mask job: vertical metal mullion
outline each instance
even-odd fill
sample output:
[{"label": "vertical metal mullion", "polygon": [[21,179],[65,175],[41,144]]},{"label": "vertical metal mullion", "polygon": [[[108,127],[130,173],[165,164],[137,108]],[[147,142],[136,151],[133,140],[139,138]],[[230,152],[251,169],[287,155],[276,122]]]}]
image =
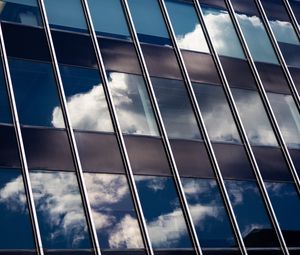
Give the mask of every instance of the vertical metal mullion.
[{"label": "vertical metal mullion", "polygon": [[198,124],[203,135],[204,141],[211,161],[213,165],[213,167],[216,177],[217,182],[219,186],[231,223],[240,249],[243,254],[247,254],[246,247],[235,216],[229,197],[223,178],[208,134],[197,100],[195,93],[193,89],[192,84],[190,79],[179,47],[177,43],[176,37],[171,24],[166,7],[163,0],[158,0],[165,20],[170,37],[174,46],[175,53],[179,63],[187,89],[190,98],[196,117]]},{"label": "vertical metal mullion", "polygon": [[146,221],[143,212],[137,189],[135,182],[133,173],[131,165],[125,143],[123,135],[116,111],[113,101],[112,94],[110,89],[105,67],[100,49],[89,9],[88,5],[87,0],[81,0],[83,5],[86,18],[88,26],[90,31],[99,69],[100,75],[102,79],[104,91],[113,124],[119,146],[122,156],[125,167],[126,174],[133,201],[137,214],[138,221],[141,229],[141,232],[146,251],[148,255],[154,255],[153,249],[147,228]]},{"label": "vertical metal mullion", "polygon": [[81,164],[74,133],[70,119],[70,116],[68,111],[67,104],[60,72],[55,50],[50,28],[46,11],[44,0],[38,0],[40,8],[41,14],[45,29],[46,33],[47,40],[52,61],[52,64],[56,80],[62,110],[67,132],[69,138],[75,165],[77,179],[79,188],[81,195],[84,210],[91,236],[93,248],[96,255],[101,255],[100,247],[97,236],[96,228],[94,222],[92,218],[92,212],[89,201]]},{"label": "vertical metal mullion", "polygon": [[174,180],[182,206],[183,213],[185,217],[186,221],[196,253],[196,254],[201,255],[203,254],[198,238],[192,218],[192,217],[184,191],[183,187],[173,153],[171,147],[170,143],[162,117],[155,94],[149,73],[147,69],[146,64],[140,44],[134,24],[127,1],[128,0],[121,0],[127,21],[133,40],[142,71],[146,84],[146,88],[148,92],[150,100],[156,119],[168,158],[171,166],[171,170],[173,175]]},{"label": "vertical metal mullion", "polygon": [[275,51],[278,59],[281,65],[287,80],[293,97],[299,112],[300,114],[300,98],[299,94],[292,77],[290,73],[289,69],[282,54],[279,46],[275,36],[270,25],[266,14],[260,0],[254,0],[261,16],[265,29],[266,27],[267,33],[268,35]]},{"label": "vertical metal mullion", "polygon": [[35,204],[32,189],[27,161],[20,124],[17,109],[13,88],[10,72],[8,61],[2,29],[2,25],[0,22],[0,46],[3,69],[4,75],[5,77],[10,106],[12,113],[13,122],[15,130],[19,152],[22,168],[22,172],[25,189],[26,198],[28,205],[33,231],[37,251],[39,255],[44,255],[42,241],[38,222]]},{"label": "vertical metal mullion", "polygon": [[297,35],[300,42],[300,27],[298,23],[298,21],[289,2],[289,0],[282,0],[287,11],[290,19],[292,22],[292,24]]}]

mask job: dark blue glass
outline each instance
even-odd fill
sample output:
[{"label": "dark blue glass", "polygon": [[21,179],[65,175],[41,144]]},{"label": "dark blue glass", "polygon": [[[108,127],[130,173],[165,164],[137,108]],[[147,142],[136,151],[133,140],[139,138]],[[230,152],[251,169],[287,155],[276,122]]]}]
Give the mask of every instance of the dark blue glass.
[{"label": "dark blue glass", "polygon": [[2,65],[2,61],[0,61],[0,101],[0,123],[12,123],[12,121],[9,103],[5,80],[3,73]]},{"label": "dark blue glass", "polygon": [[151,241],[154,249],[167,248],[188,248],[192,249],[192,245],[178,197],[175,188],[173,180],[171,177],[143,176],[135,176],[136,183],[145,217]]},{"label": "dark blue glass", "polygon": [[26,60],[21,60],[12,58],[9,59],[9,63],[13,86],[20,120],[21,124],[26,125],[40,126],[62,128],[64,127],[64,121],[62,115],[60,104],[57,92],[56,84],[51,64]]},{"label": "dark blue glass", "polygon": [[39,11],[37,0],[1,0],[0,3],[1,7],[0,14],[0,19],[2,20],[19,23],[26,25],[33,26],[42,26],[42,23]]},{"label": "dark blue glass", "polygon": [[280,226],[286,242],[289,247],[300,247],[300,221],[299,217],[300,213],[300,203],[299,196],[295,187],[293,183],[283,182],[265,182],[266,187],[273,205],[275,213],[279,222]]},{"label": "dark blue glass", "polygon": [[32,227],[30,221],[30,217],[27,206],[27,200],[22,175],[20,169],[9,169],[1,168],[0,171],[0,224],[1,228],[0,235],[0,249],[12,250],[23,249],[35,249]]},{"label": "dark blue glass", "polygon": [[38,171],[31,171],[30,176],[35,203],[39,224],[43,245],[45,249],[86,249],[91,248],[91,243],[86,220],[83,209],[82,202],[75,173],[65,172],[49,172],[40,170]]},{"label": "dark blue glass", "polygon": [[255,182],[251,181],[246,181],[226,180],[225,183],[237,220],[242,235],[246,246],[248,247],[279,247],[279,246],[275,232],[273,229],[265,208],[258,188]]},{"label": "dark blue glass", "polygon": [[132,200],[128,186],[128,183],[125,175],[101,174],[85,173],[84,176],[89,198],[91,205],[93,218],[95,225],[101,249],[127,250],[128,249],[143,249],[144,247],[142,238]]},{"label": "dark blue glass", "polygon": [[194,223],[201,246],[207,248],[209,247],[214,248],[235,247],[237,246],[227,213],[216,182],[215,180],[209,179],[181,178],[186,196]]},{"label": "dark blue glass", "polygon": [[67,105],[73,128],[76,129],[88,131],[108,131],[113,132],[113,129],[104,92],[98,70],[94,69],[85,68],[61,65],[60,70],[67,101]]},{"label": "dark blue glass", "polygon": [[300,21],[300,4],[299,0],[288,0],[292,8],[293,12],[295,15],[299,25]]}]

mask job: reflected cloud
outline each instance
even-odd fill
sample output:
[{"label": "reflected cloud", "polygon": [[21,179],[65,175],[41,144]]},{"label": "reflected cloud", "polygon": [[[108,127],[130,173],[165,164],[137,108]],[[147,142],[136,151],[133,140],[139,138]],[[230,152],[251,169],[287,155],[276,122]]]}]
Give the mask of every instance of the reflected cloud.
[{"label": "reflected cloud", "polygon": [[286,21],[272,20],[270,21],[269,22],[271,27],[276,37],[277,41],[291,44],[298,45],[300,44],[294,29],[291,23]]}]

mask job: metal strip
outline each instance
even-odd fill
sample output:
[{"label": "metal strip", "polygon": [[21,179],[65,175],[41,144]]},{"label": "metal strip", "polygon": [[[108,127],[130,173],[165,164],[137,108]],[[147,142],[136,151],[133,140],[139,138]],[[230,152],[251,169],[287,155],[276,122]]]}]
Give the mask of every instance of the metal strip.
[{"label": "metal strip", "polygon": [[[253,74],[256,81],[259,92],[271,122],[273,128],[276,134],[281,146],[288,152],[286,146],[282,137],[272,110],[265,91],[261,80],[247,45],[243,34],[238,22],[237,18],[230,0],[225,0],[227,6],[233,23],[240,40],[242,46],[245,54],[249,63]],[[269,197],[262,178],[261,176],[261,184],[264,191],[263,193],[269,214],[277,235],[279,239],[280,244],[284,254],[289,254],[289,252],[286,244],[281,230],[273,208]],[[286,160],[289,159],[289,162],[294,166],[288,154],[284,153]]]},{"label": "metal strip", "polygon": [[3,63],[3,70],[5,77],[9,100],[12,113],[13,121],[15,129],[18,146],[22,168],[25,189],[31,221],[32,221],[32,225],[34,237],[38,254],[39,255],[44,255],[42,241],[35,206],[29,172],[26,156],[22,135],[16,104],[10,72],[9,68],[8,59],[5,46],[2,29],[2,25],[0,22],[0,37],[1,51]]},{"label": "metal strip", "polygon": [[146,82],[146,86],[154,113],[157,121],[159,130],[161,135],[170,165],[174,180],[182,206],[183,211],[186,221],[191,237],[197,255],[201,255],[203,254],[198,238],[189,208],[187,200],[184,192],[183,187],[171,147],[166,130],[158,104],[153,87],[149,73],[147,69],[146,64],[133,21],[127,1],[128,0],[121,0],[124,9],[128,24],[132,37],[135,47],[140,64],[145,82]]},{"label": "metal strip", "polygon": [[231,223],[240,249],[243,254],[247,254],[247,252],[242,235],[239,228],[229,197],[216,157],[206,128],[204,122],[197,100],[195,93],[193,89],[192,84],[190,79],[179,47],[177,43],[176,37],[171,24],[166,7],[163,0],[158,0],[170,35],[172,41],[174,46],[175,53],[179,63],[183,76],[191,101],[196,117],[198,124],[203,135],[204,141],[211,161],[213,165],[213,169],[215,173],[217,182],[219,186],[226,208],[228,212]]},{"label": "metal strip", "polygon": [[73,129],[71,124],[70,117],[69,113],[68,113],[66,97],[65,97],[63,85],[61,77],[58,63],[54,46],[50,28],[46,11],[44,0],[38,0],[40,8],[40,10],[44,25],[50,53],[52,61],[52,64],[56,80],[63,114],[67,132],[69,138],[73,156],[75,165],[77,178],[82,200],[87,222],[89,228],[92,241],[93,247],[95,251],[96,255],[101,255],[96,229],[94,222],[92,219],[92,212],[89,201],[81,164],[77,147]]},{"label": "metal strip", "polygon": [[154,255],[153,249],[147,228],[146,223],[138,193],[134,178],[133,172],[131,166],[124,139],[117,115],[116,110],[114,105],[111,91],[109,86],[104,64],[102,56],[95,31],[88,5],[87,0],[81,0],[83,5],[89,29],[92,36],[93,45],[95,50],[100,74],[103,82],[103,87],[106,98],[110,112],[112,121],[122,156],[125,165],[125,169],[129,185],[130,190],[132,195],[134,204],[136,209],[138,219],[145,247],[148,255]]}]

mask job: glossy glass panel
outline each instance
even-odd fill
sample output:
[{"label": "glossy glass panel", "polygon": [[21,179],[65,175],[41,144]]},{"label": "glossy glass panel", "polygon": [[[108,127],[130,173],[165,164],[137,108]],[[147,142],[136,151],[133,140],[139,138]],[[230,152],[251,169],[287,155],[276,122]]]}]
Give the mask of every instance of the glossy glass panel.
[{"label": "glossy glass panel", "polygon": [[156,44],[163,45],[171,45],[171,41],[170,41],[167,29],[157,0],[129,0],[128,2],[136,30],[140,41],[146,43]]},{"label": "glossy glass panel", "polygon": [[201,246],[205,248],[210,247],[214,248],[219,247],[233,247],[237,245],[235,239],[228,216],[221,197],[217,184],[215,180],[207,179],[182,178],[182,183],[189,206],[189,207],[194,223]]},{"label": "glossy glass panel", "polygon": [[82,7],[80,0],[63,0],[65,1],[57,0],[45,0],[45,5],[48,18],[50,27],[53,28],[83,32],[87,32],[87,27]]},{"label": "glossy glass panel", "polygon": [[88,0],[89,9],[90,11],[96,33],[98,35],[117,38],[124,39],[129,39],[131,38],[129,30],[127,24],[122,6],[120,0],[112,0],[108,1],[98,0]]},{"label": "glossy glass panel", "polygon": [[215,142],[241,143],[241,141],[233,118],[227,101],[224,93],[222,87],[203,84],[198,83],[194,83],[193,86],[202,115],[204,119],[205,124],[211,140]]},{"label": "glossy glass panel", "polygon": [[136,249],[144,247],[135,210],[133,204],[128,185],[125,175],[99,174],[85,173],[84,176],[92,211],[92,213],[101,249],[114,249],[118,250],[129,249]]},{"label": "glossy glass panel", "polygon": [[242,181],[226,180],[225,183],[234,210],[246,247],[277,247],[279,246],[275,232],[273,229],[269,219],[256,183],[251,181]]},{"label": "glossy glass panel", "polygon": [[11,115],[9,102],[8,97],[5,80],[4,74],[3,73],[2,62],[0,59],[0,124],[8,124],[12,123],[12,119]]},{"label": "glossy glass panel", "polygon": [[248,136],[249,141],[253,145],[261,145],[278,146],[277,141],[270,123],[258,92],[249,90],[235,89],[231,89],[239,112]]},{"label": "glossy glass panel", "polygon": [[192,3],[182,2],[183,1],[165,0],[167,8],[172,24],[177,40],[178,46],[182,49],[191,50],[209,53],[209,50],[196,12]]},{"label": "glossy glass panel", "polygon": [[19,23],[26,25],[33,26],[42,26],[42,23],[39,11],[38,5],[36,0],[1,0],[0,3],[0,19],[2,20]]},{"label": "glossy glass panel", "polygon": [[298,22],[299,25],[300,22],[300,4],[299,0],[288,0],[291,6],[295,16]]},{"label": "glossy glass panel", "polygon": [[51,64],[49,63],[35,62],[33,61],[10,58],[9,63],[12,80],[20,122],[24,125],[40,126],[62,128],[64,127],[64,122],[61,116],[62,116],[60,104],[56,88],[55,80]]},{"label": "glossy glass panel", "polygon": [[201,5],[204,16],[205,22],[214,45],[219,55],[227,56],[236,58],[245,59],[245,55],[244,54],[238,38],[229,15],[227,11],[213,7],[205,5]]},{"label": "glossy glass panel", "polygon": [[278,220],[282,231],[286,241],[287,245],[291,247],[300,247],[300,238],[299,240],[300,232],[300,222],[299,218],[300,212],[300,203],[299,196],[295,187],[293,183],[275,182],[266,182],[265,184],[267,189],[276,214]]},{"label": "glossy glass panel", "polygon": [[300,148],[300,116],[297,108],[294,101],[293,97],[290,95],[277,94],[273,93],[268,93],[268,96],[275,115],[281,131],[286,143],[289,148]]},{"label": "glossy glass panel", "polygon": [[49,249],[86,249],[91,248],[91,242],[84,213],[80,194],[76,177],[74,173],[61,172],[40,171],[31,171],[30,176],[32,187],[41,235],[44,248]]},{"label": "glossy glass panel", "polygon": [[0,219],[0,223],[2,231],[0,231],[0,249],[12,250],[21,249],[35,249],[35,246],[32,228],[30,221],[30,216],[27,205],[27,200],[24,187],[23,178],[20,169],[10,169],[0,168],[0,212],[1,216]]},{"label": "glossy glass panel", "polygon": [[71,118],[72,126],[75,129],[89,131],[108,131],[113,132],[113,129],[109,112],[106,100],[98,70],[94,69],[75,67],[71,66],[61,65],[60,70],[67,102],[68,110]]},{"label": "glossy glass panel", "polygon": [[144,77],[136,75],[114,72],[108,72],[108,84],[111,88],[114,102],[122,130],[123,133],[130,134],[148,135],[155,136],[159,136],[159,134],[153,111],[150,102],[143,78]]},{"label": "glossy glass panel", "polygon": [[188,233],[186,224],[177,194],[175,188],[174,183],[171,177],[141,176],[135,176],[136,183],[145,217],[152,245],[154,249],[165,248],[192,248],[192,244]]},{"label": "glossy glass panel", "polygon": [[151,77],[151,79],[156,95],[160,109],[169,138],[195,139],[202,139],[190,101],[183,81],[177,80],[163,79],[159,78]]}]

